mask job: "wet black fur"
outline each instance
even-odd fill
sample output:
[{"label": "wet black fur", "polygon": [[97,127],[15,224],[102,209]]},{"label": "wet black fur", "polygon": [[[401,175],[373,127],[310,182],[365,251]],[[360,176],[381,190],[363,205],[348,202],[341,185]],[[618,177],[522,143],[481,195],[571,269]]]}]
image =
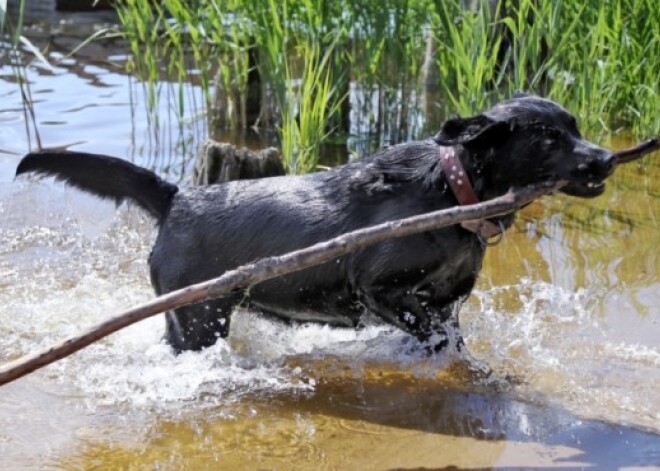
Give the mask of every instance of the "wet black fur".
[{"label": "wet black fur", "polygon": [[[565,193],[590,198],[603,192],[602,182],[612,171],[608,152],[581,138],[572,115],[555,103],[538,97],[519,95],[478,116],[448,120],[434,139],[398,145],[352,163],[314,174],[236,181],[212,186],[178,189],[153,173],[117,159],[74,152],[43,151],[25,156],[16,174],[31,172],[55,176],[83,190],[119,201],[130,198],[157,218],[160,229],[150,257],[151,280],[158,295],[219,275],[227,270],[262,257],[286,253],[361,227],[457,205],[456,199],[448,189],[438,159],[440,145],[454,146],[481,201],[497,196],[510,189],[541,181],[570,180]],[[232,309],[239,304],[288,320],[320,322],[338,326],[358,327],[365,311],[410,333],[436,351],[449,343],[446,322],[457,324],[458,309],[473,287],[481,267],[485,249],[474,234],[456,226],[382,243],[306,270],[261,283],[246,292],[168,312],[166,338],[176,351],[205,348],[228,334]],[[505,227],[510,227],[514,215],[501,218]]]}]

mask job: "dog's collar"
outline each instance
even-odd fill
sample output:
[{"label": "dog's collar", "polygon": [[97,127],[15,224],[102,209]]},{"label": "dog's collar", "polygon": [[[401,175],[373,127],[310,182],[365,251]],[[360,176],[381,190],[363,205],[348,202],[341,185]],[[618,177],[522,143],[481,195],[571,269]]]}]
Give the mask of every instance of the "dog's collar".
[{"label": "dog's collar", "polygon": [[[471,205],[479,202],[478,198],[464,168],[453,147],[445,146],[440,146],[440,159],[443,171],[447,182],[459,204],[460,205]],[[465,229],[476,234],[483,243],[488,244],[488,240],[494,237],[503,235],[503,227],[485,219],[464,221],[459,224]]]}]

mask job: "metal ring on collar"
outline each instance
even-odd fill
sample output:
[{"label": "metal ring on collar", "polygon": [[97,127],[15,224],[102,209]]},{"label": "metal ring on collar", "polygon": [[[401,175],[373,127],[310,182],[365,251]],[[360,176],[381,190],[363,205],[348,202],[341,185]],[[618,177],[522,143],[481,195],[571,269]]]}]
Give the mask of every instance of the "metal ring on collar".
[{"label": "metal ring on collar", "polygon": [[499,218],[497,221],[500,228],[500,232],[496,238],[492,240],[485,239],[481,234],[482,233],[477,233],[477,237],[480,243],[485,247],[491,247],[495,246],[501,242],[504,236],[505,228],[503,223]]}]

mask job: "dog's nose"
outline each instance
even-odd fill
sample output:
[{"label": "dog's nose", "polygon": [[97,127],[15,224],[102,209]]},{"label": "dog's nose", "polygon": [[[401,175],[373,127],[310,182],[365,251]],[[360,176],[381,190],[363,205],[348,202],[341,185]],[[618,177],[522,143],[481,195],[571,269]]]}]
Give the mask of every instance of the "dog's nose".
[{"label": "dog's nose", "polygon": [[613,172],[615,163],[612,152],[584,140],[577,144],[574,150],[581,162],[577,167],[578,171],[591,174],[608,176]]}]

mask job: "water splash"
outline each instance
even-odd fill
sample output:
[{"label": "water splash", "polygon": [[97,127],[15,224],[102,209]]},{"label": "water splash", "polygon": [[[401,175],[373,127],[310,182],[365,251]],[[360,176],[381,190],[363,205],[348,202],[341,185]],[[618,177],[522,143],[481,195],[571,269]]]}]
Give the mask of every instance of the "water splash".
[{"label": "water splash", "polygon": [[[520,391],[526,398],[558,403],[581,416],[620,423],[628,423],[655,431],[660,430],[660,415],[655,404],[660,383],[660,348],[621,342],[616,329],[608,328],[604,319],[596,315],[594,307],[607,293],[598,288],[571,291],[549,283],[523,279],[519,284],[489,288],[475,292],[476,301],[465,314],[468,343],[476,355],[484,358],[497,371],[509,373],[521,381]],[[502,299],[517,299],[516,308],[504,309]]]}]

